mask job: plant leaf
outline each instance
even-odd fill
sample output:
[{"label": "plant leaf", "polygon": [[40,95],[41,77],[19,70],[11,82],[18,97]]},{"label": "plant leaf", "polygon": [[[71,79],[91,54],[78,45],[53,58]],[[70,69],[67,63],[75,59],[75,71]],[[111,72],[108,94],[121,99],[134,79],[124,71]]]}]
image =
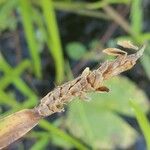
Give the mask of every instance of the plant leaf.
[{"label": "plant leaf", "polygon": [[48,137],[43,137],[39,140],[38,141],[38,142],[32,146],[31,150],[41,150],[45,149],[49,142],[49,141]]},{"label": "plant leaf", "polygon": [[148,150],[150,149],[150,123],[146,116],[142,110],[140,106],[140,104],[139,106],[136,102],[132,101],[131,100],[130,104],[134,111],[138,122],[144,135],[146,141],[147,147]]},{"label": "plant leaf", "polygon": [[55,135],[60,137],[58,138],[61,138],[67,142],[68,142],[73,145],[78,149],[82,150],[86,150],[87,149],[84,145],[74,138],[72,137],[68,134],[59,129],[45,120],[41,120],[39,124],[40,126],[41,127],[46,130],[52,134],[56,134]]},{"label": "plant leaf", "polygon": [[129,101],[126,99],[134,98],[141,104],[143,105],[143,109],[146,110],[146,97],[143,92],[138,89],[134,84],[127,79],[122,77],[117,77],[107,82],[111,90],[110,93],[96,94],[98,93],[90,94],[92,100],[90,103],[74,101],[71,104],[69,108],[68,115],[66,121],[66,125],[69,131],[76,137],[82,139],[94,149],[112,149],[116,147],[114,146],[118,146],[122,148],[125,148],[134,142],[136,135],[135,131],[124,121],[112,112],[117,112],[126,114],[127,115],[133,115],[128,103]]},{"label": "plant leaf", "polygon": [[66,50],[69,57],[75,60],[77,60],[81,59],[86,52],[86,47],[82,44],[79,42],[72,42],[68,44],[67,45]]},{"label": "plant leaf", "polygon": [[148,45],[144,54],[143,55],[142,59],[141,57],[141,62],[146,73],[149,79],[150,79],[150,70],[149,66],[150,62],[150,45]]},{"label": "plant leaf", "polygon": [[41,6],[45,20],[46,25],[48,34],[50,40],[47,40],[47,44],[52,55],[54,59],[56,68],[56,81],[57,83],[61,83],[63,81],[64,77],[64,63],[63,52],[61,44],[59,32],[58,28],[57,21],[55,14],[54,6],[53,5],[53,1],[51,0],[45,0],[41,1]]},{"label": "plant leaf", "polygon": [[30,17],[32,10],[31,4],[30,4],[29,0],[20,0],[20,7],[21,11],[22,19],[23,24],[26,36],[29,47],[30,52],[34,68],[34,71],[37,77],[40,78],[42,77],[42,73],[41,62],[39,51],[39,49],[37,45],[36,38],[34,32],[34,28],[33,24],[32,17]]}]

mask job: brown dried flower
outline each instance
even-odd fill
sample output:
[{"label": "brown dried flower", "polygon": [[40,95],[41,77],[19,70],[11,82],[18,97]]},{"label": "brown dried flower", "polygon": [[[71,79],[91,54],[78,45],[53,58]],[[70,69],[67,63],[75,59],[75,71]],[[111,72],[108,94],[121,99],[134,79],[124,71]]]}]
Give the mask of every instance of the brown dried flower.
[{"label": "brown dried flower", "polygon": [[127,41],[121,40],[122,41],[118,41],[117,44],[118,45],[122,47],[131,49],[138,50],[139,49],[137,45],[136,47],[131,41]]},{"label": "brown dried flower", "polygon": [[[92,71],[91,72],[89,68],[87,68],[83,71],[81,75],[72,81],[70,81],[60,86],[59,86],[49,93],[43,98],[42,99],[39,105],[36,109],[39,113],[40,115],[44,117],[52,114],[56,112],[60,112],[63,111],[63,105],[72,100],[73,97],[79,97],[86,100],[87,99],[86,94],[88,92],[94,91],[103,92],[108,92],[109,90],[108,88],[103,85],[103,81],[121,73],[131,68],[135,65],[138,58],[142,56],[145,46],[143,46],[137,53],[129,55],[128,56],[126,52],[116,48],[107,48],[102,51],[110,55],[117,56],[116,60],[108,62],[109,61],[102,63],[98,69]],[[132,44],[128,41],[124,41],[122,46],[127,47]],[[133,43],[131,47],[134,47]]]}]

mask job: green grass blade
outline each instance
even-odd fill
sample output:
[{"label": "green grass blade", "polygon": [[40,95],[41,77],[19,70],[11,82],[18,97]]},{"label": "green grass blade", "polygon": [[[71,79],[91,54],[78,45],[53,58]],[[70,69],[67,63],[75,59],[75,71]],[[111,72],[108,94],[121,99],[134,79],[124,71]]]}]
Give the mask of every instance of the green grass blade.
[{"label": "green grass blade", "polygon": [[48,39],[48,34],[45,28],[45,25],[43,21],[43,15],[37,8],[33,8],[32,11],[33,20],[35,23],[38,29],[38,30],[42,35],[41,34],[42,37],[43,46],[45,41],[46,43]]},{"label": "green grass blade", "polygon": [[143,111],[142,111],[140,107],[136,102],[132,101],[131,100],[130,104],[134,111],[138,122],[141,129],[144,135],[146,141],[147,147],[148,150],[150,150],[150,123],[147,118]]},{"label": "green grass blade", "polygon": [[132,1],[131,10],[131,26],[133,33],[137,34],[135,35],[140,35],[140,34],[142,31],[142,21],[143,17],[142,6],[141,8],[142,4],[142,0],[132,0],[131,3]]},{"label": "green grass blade", "polygon": [[2,70],[4,72],[9,72],[10,68],[11,68],[4,58],[3,57],[0,51],[0,70]]},{"label": "green grass blade", "polygon": [[32,91],[32,90],[22,79],[18,78],[17,77],[14,81],[13,79],[13,82],[16,86],[23,94],[28,96],[29,98],[29,96],[37,98],[36,94]]},{"label": "green grass blade", "polygon": [[[7,29],[10,28],[8,29],[12,30],[17,27],[16,26],[17,21],[13,15],[12,15],[13,11],[17,5],[18,4],[18,0],[9,0],[5,1],[2,5],[0,5],[0,32],[2,32]],[[0,0],[0,4],[1,3],[2,0]],[[8,17],[10,17],[11,15],[11,18]]]},{"label": "green grass blade", "polygon": [[49,142],[49,138],[47,137],[42,137],[42,139],[38,140],[38,142],[33,146],[32,146],[31,150],[44,150]]},{"label": "green grass blade", "polygon": [[54,134],[58,136],[71,143],[78,149],[81,150],[87,150],[87,149],[84,145],[74,138],[67,134],[51,124],[45,120],[41,120],[43,121],[40,121],[39,125],[44,129],[48,130],[49,132]]},{"label": "green grass blade", "polygon": [[35,32],[34,29],[32,21],[31,12],[32,12],[31,9],[32,9],[31,5],[28,0],[20,0],[20,6],[22,18],[23,25],[24,27],[25,33],[27,40],[30,52],[34,67],[34,69],[36,76],[40,78],[42,76],[41,67],[41,62],[40,58],[39,51],[37,44],[37,43],[34,32]]},{"label": "green grass blade", "polygon": [[6,17],[6,13],[9,14],[13,11],[14,7],[16,7],[17,3],[18,0],[13,0],[9,1],[5,1],[5,5],[4,3],[0,10],[0,18],[1,20],[0,21],[4,21],[2,20]]},{"label": "green grass blade", "polygon": [[[4,89],[11,83],[15,81],[16,78],[17,80],[19,75],[20,76],[24,70],[30,66],[30,62],[27,60],[26,60],[22,62],[19,66],[14,69],[9,66],[6,62],[4,63],[3,63],[6,68],[1,68],[3,71],[5,75],[5,76],[0,79],[0,84],[1,82],[0,86],[0,89]],[[11,73],[11,77],[10,75]]]},{"label": "green grass blade", "polygon": [[146,73],[148,78],[150,79],[150,70],[149,66],[150,62],[150,56],[148,54],[144,54],[141,60],[141,62]]},{"label": "green grass blade", "polygon": [[56,82],[59,83],[63,81],[64,77],[64,63],[63,52],[62,50],[60,38],[58,29],[57,22],[53,5],[52,0],[42,0],[41,3],[41,5],[45,19],[45,21],[48,32],[50,39],[50,43],[48,40],[47,43],[50,50],[51,48],[51,53],[54,59],[56,68]]},{"label": "green grass blade", "polygon": [[0,104],[5,104],[14,108],[21,106],[20,105],[17,101],[4,92],[0,90]]},{"label": "green grass blade", "polygon": [[26,96],[28,97],[24,103],[22,104],[23,108],[30,108],[31,106],[31,108],[35,106],[37,103],[38,98],[36,94],[32,91],[33,90],[29,88],[31,87],[28,87],[26,83],[21,79],[19,78],[15,78],[13,81],[14,85]]}]

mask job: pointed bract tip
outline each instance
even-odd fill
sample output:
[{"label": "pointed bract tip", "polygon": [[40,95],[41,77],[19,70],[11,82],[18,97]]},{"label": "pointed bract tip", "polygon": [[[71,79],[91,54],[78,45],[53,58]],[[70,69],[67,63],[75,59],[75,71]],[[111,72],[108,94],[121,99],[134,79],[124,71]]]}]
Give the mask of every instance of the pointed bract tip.
[{"label": "pointed bract tip", "polygon": [[146,44],[145,44],[140,48],[142,49],[138,49],[140,50],[137,52],[137,57],[140,58],[143,54],[146,47]]}]

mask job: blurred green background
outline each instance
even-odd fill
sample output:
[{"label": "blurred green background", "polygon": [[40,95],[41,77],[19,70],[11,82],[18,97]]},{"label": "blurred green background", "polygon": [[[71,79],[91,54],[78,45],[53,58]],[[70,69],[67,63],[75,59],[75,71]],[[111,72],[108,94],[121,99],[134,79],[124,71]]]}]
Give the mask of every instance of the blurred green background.
[{"label": "blurred green background", "polygon": [[[150,150],[150,126],[149,122],[150,114],[149,104],[150,92],[150,24],[150,0],[53,0],[0,0],[0,118],[25,108],[33,108],[38,104],[40,99],[56,86],[78,76],[87,65],[92,69],[96,68],[99,64],[107,59],[114,59],[103,54],[102,50],[107,47],[115,47],[117,40],[123,39],[130,40],[139,46],[146,44],[146,49],[143,56],[136,66],[131,70],[105,83],[111,90],[110,92],[105,94],[91,93],[89,95],[91,101],[88,103],[77,99],[67,106],[65,112],[55,114],[41,121],[38,126],[21,139],[9,146],[7,149],[12,150],[29,150],[84,149],[113,150]],[[134,53],[135,51],[127,49],[127,53]]]}]

